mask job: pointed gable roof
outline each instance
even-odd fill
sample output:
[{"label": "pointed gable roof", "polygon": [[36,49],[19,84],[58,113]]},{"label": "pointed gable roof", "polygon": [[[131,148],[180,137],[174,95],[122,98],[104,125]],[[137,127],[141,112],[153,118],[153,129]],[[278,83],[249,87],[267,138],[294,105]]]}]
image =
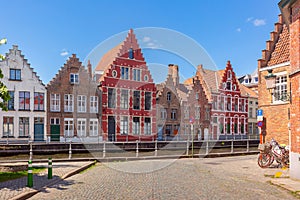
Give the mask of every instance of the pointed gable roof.
[{"label": "pointed gable roof", "polygon": [[87,71],[85,72],[88,73],[88,71],[82,64],[82,62],[80,62],[79,58],[76,57],[76,54],[72,54],[72,56],[68,58],[68,59],[64,65],[62,66],[58,72],[48,84],[47,86],[49,86],[56,82],[57,79],[59,79],[59,77],[63,76],[64,72],[72,68],[77,68],[77,70],[81,70],[80,69]]},{"label": "pointed gable roof", "polygon": [[[1,61],[2,62],[8,61],[11,60],[9,59],[14,60],[10,58],[16,56],[20,56],[23,61],[22,66],[23,64],[23,68],[25,66],[29,68],[29,69],[36,78],[39,83],[44,86],[45,86],[45,85],[40,78],[41,77],[36,74],[38,73],[34,71],[34,67],[33,69],[27,59],[25,59],[25,57],[22,53],[22,51],[18,49],[18,45],[13,45],[13,48],[8,50],[10,51],[7,54],[6,52],[5,60]],[[19,64],[21,64],[20,62]]]},{"label": "pointed gable roof", "polygon": [[130,29],[125,40],[107,52],[101,59],[97,65],[95,69],[95,71],[101,71],[105,73],[105,71],[109,69],[109,67],[113,64],[117,57],[129,58],[128,57],[128,52],[131,47],[135,53],[135,60],[144,61],[146,61],[145,60],[140,50],[140,48],[138,44],[138,42],[135,35],[133,31],[133,29]]}]

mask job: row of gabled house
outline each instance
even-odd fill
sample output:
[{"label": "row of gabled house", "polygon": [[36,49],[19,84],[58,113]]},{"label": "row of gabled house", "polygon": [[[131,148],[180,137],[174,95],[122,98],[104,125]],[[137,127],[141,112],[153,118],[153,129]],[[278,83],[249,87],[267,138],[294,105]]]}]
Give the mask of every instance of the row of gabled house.
[{"label": "row of gabled house", "polygon": [[2,80],[9,90],[11,98],[7,103],[8,112],[0,111],[0,135],[1,139],[18,140],[25,139],[40,141],[80,142],[154,140],[189,139],[193,137],[200,140],[215,139],[241,139],[257,134],[255,120],[257,105],[257,94],[238,82],[237,78],[229,61],[224,70],[210,70],[198,65],[196,74],[182,83],[179,82],[179,67],[173,64],[169,65],[166,81],[155,85],[134,33],[130,30],[125,40],[105,54],[101,59],[93,71],[90,63],[85,67],[74,53],[67,61],[52,80],[45,86],[16,46],[12,47],[6,55],[6,59],[0,62],[0,67],[4,75]]}]

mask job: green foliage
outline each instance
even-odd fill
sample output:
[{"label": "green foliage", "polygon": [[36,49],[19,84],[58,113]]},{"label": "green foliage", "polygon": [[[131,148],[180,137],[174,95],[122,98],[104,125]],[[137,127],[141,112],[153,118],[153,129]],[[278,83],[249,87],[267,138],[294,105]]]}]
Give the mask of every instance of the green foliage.
[{"label": "green foliage", "polygon": [[[5,111],[7,111],[7,106],[6,108],[5,102],[7,102],[10,98],[7,88],[1,80],[0,83],[0,99],[2,99],[2,101],[0,103],[0,108]],[[0,40],[0,45],[6,44],[7,42],[7,38],[6,40],[5,38]],[[4,60],[5,58],[5,56],[0,54],[0,61]],[[4,78],[3,77],[2,71],[0,68],[0,79]]]},{"label": "green foliage", "polygon": [[[25,171],[9,172],[0,172],[0,182],[2,182],[15,179],[20,178],[26,176],[27,176],[27,170],[23,170]],[[33,170],[33,174],[36,174],[41,172],[45,170],[47,168],[43,167],[34,167]]]}]

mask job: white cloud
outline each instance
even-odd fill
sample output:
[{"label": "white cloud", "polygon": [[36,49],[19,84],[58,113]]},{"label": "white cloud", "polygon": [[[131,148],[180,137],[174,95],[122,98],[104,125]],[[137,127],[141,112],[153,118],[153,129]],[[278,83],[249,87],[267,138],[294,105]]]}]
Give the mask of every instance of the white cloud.
[{"label": "white cloud", "polygon": [[151,38],[147,36],[144,36],[143,38],[143,42],[145,42],[146,43],[151,41]]},{"label": "white cloud", "polygon": [[246,21],[249,22],[253,20],[253,17],[249,17],[249,19],[248,17]]},{"label": "white cloud", "polygon": [[237,32],[241,32],[241,28],[237,28],[236,30]]},{"label": "white cloud", "polygon": [[253,20],[254,27],[255,26],[262,26],[266,24],[266,21],[263,19],[257,19]]},{"label": "white cloud", "polygon": [[63,49],[60,54],[60,55],[64,57],[65,56],[69,55],[69,52],[65,49]]}]

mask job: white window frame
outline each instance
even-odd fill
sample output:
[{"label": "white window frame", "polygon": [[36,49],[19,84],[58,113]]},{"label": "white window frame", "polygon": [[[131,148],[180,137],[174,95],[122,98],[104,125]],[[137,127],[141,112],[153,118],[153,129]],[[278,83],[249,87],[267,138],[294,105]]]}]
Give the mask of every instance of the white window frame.
[{"label": "white window frame", "polygon": [[141,81],[141,70],[139,69],[133,69],[133,80],[136,81]]},{"label": "white window frame", "polygon": [[86,112],[86,96],[84,95],[78,95],[77,98],[77,112],[81,112],[82,113]]},{"label": "white window frame", "polygon": [[70,73],[70,83],[73,84],[79,84],[79,74],[77,73]]},{"label": "white window frame", "polygon": [[[151,135],[151,121],[152,121],[150,117],[145,117],[144,120],[144,134],[147,135]],[[147,122],[146,124],[146,119],[150,119],[150,122]]]},{"label": "white window frame", "polygon": [[120,134],[127,135],[128,135],[128,131],[129,125],[128,116],[121,116],[120,125]]},{"label": "white window frame", "polygon": [[89,136],[98,136],[98,119],[90,119],[89,122]]},{"label": "white window frame", "polygon": [[90,96],[90,113],[98,113],[98,96]]},{"label": "white window frame", "polygon": [[[283,100],[283,94],[288,95],[288,86],[287,84],[288,78],[286,73],[283,74],[279,73],[278,74],[274,74],[276,75],[276,79],[274,91],[272,97],[273,103],[282,103],[287,102],[287,100]],[[278,94],[279,94],[279,97],[275,96]],[[286,97],[287,99],[287,96]]]},{"label": "white window frame", "polygon": [[199,120],[200,118],[200,106],[196,105],[195,108],[195,119]]},{"label": "white window frame", "polygon": [[161,115],[161,119],[167,119],[167,110],[165,108],[161,108],[160,110],[161,114],[160,117]]},{"label": "white window frame", "polygon": [[120,70],[121,71],[120,75],[120,79],[127,80],[131,79],[130,78],[129,73],[130,75],[130,71],[129,67],[122,66]]},{"label": "white window frame", "polygon": [[74,110],[74,98],[73,94],[65,94],[64,97],[64,112],[73,112]]},{"label": "white window frame", "polygon": [[[133,117],[132,127],[132,131],[134,135],[140,135],[140,121],[140,117]],[[134,118],[138,118],[139,120],[138,122],[134,122]]]},{"label": "white window frame", "polygon": [[[123,89],[121,91],[120,106],[121,109],[128,109],[129,107],[129,90]],[[125,94],[126,93],[128,94]]]},{"label": "white window frame", "polygon": [[50,111],[53,112],[60,112],[60,94],[51,94],[50,97]]},{"label": "white window frame", "polygon": [[[74,135],[74,123],[73,118],[65,118],[64,121],[64,136],[67,137],[73,137]],[[66,129],[67,127],[67,131]]]},{"label": "white window frame", "polygon": [[176,120],[177,118],[177,109],[171,109],[171,120]]},{"label": "white window frame", "polygon": [[77,121],[77,136],[80,137],[86,137],[86,119],[84,118],[78,118]]}]

